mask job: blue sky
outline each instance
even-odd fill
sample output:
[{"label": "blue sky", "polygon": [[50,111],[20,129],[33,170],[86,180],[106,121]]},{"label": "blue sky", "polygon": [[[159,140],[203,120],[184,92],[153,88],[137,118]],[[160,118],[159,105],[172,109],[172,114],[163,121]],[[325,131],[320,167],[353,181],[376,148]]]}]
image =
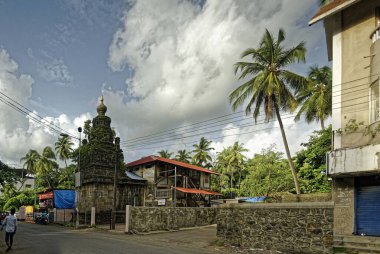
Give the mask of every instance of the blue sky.
[{"label": "blue sky", "polygon": [[[80,0],[58,1],[0,1],[0,62],[4,67],[0,67],[0,90],[18,101],[49,121],[76,135],[76,129],[85,120],[95,116],[99,98],[103,93],[112,123],[123,142],[137,137],[231,113],[231,108],[228,102],[228,95],[239,83],[233,72],[233,66],[244,49],[257,46],[266,27],[276,35],[279,28],[284,28],[287,33],[287,47],[305,40],[308,49],[307,64],[292,65],[291,69],[303,75],[312,64],[328,65],[324,33],[322,23],[308,28],[308,21],[318,8],[316,0],[259,0],[191,1],[184,0],[98,1]],[[33,123],[24,116],[0,102],[0,155],[1,160],[15,164],[30,148],[40,150],[47,145],[53,145],[58,136]],[[250,156],[273,143],[278,143],[277,149],[283,151],[278,129],[273,129],[257,134],[216,139],[215,137],[231,134],[230,127],[236,127],[232,133],[256,130],[254,126],[246,130],[239,128],[236,123],[226,123],[219,131],[207,136],[200,131],[191,139],[186,137],[185,133],[176,133],[183,136],[182,144],[190,143],[204,135],[213,141],[217,152],[236,141],[245,143],[250,150]],[[293,153],[299,149],[301,144],[318,125],[294,124],[289,119],[289,137]],[[191,145],[151,144],[152,149],[138,150],[125,147],[125,156],[127,161],[165,149],[175,152],[180,149],[191,149]]]}]

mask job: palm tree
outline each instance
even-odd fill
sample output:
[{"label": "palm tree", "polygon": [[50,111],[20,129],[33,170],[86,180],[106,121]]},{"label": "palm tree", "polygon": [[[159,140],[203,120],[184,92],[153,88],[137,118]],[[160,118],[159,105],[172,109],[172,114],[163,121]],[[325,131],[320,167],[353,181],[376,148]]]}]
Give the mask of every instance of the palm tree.
[{"label": "palm tree", "polygon": [[297,97],[298,101],[303,104],[302,105],[297,114],[294,120],[298,121],[303,113],[305,113],[305,117],[308,123],[315,121],[320,121],[321,127],[323,131],[325,129],[324,122],[327,117],[331,116],[332,112],[332,75],[331,68],[327,66],[322,67],[318,69],[318,66],[311,67],[308,75],[309,83],[307,87],[298,93]]},{"label": "palm tree", "polygon": [[167,150],[162,150],[158,152],[158,155],[163,158],[171,159],[171,157],[173,153],[171,153]]},{"label": "palm tree", "polygon": [[265,120],[268,121],[276,116],[281,130],[282,137],[288,160],[292,173],[297,194],[300,194],[300,190],[295,167],[291,157],[280,113],[281,110],[293,112],[297,106],[297,101],[294,95],[307,85],[307,79],[294,73],[286,69],[288,65],[296,62],[305,61],[305,53],[306,51],[304,41],[293,47],[286,50],[282,45],[285,39],[285,32],[280,28],[278,35],[277,40],[267,29],[259,46],[257,49],[249,48],[242,53],[242,58],[251,55],[253,62],[237,62],[235,65],[235,75],[240,69],[241,73],[239,79],[243,79],[250,75],[249,80],[244,83],[232,92],[229,97],[232,107],[234,111],[248,99],[248,103],[245,110],[247,115],[251,114],[253,106],[253,116],[256,122],[262,108],[264,110]]},{"label": "palm tree", "polygon": [[58,140],[55,144],[55,148],[56,154],[61,161],[62,159],[65,163],[67,169],[67,159],[69,159],[72,152],[73,152],[73,148],[72,147],[74,144],[68,135],[61,134],[61,135],[58,139]]},{"label": "palm tree", "polygon": [[209,151],[214,150],[214,148],[210,147],[212,141],[208,141],[206,138],[202,137],[200,140],[199,144],[196,144],[192,146],[196,149],[193,150],[194,155],[193,156],[193,163],[194,163],[199,166],[204,167],[209,167],[212,160],[211,156],[209,155]]},{"label": "palm tree", "polygon": [[41,155],[38,159],[36,163],[36,172],[38,176],[42,177],[46,177],[46,179],[48,183],[50,188],[52,187],[49,179],[49,175],[53,170],[58,168],[58,164],[55,161],[56,158],[54,153],[51,147],[49,146],[48,146],[43,149],[43,151]]},{"label": "palm tree", "polygon": [[175,156],[175,160],[180,161],[186,163],[190,163],[191,157],[191,152],[187,152],[184,148],[184,150],[179,150],[177,155]]},{"label": "palm tree", "polygon": [[27,173],[30,174],[35,174],[36,172],[36,163],[38,160],[40,156],[38,152],[36,150],[30,149],[26,155],[20,159],[20,163],[24,161],[23,168],[25,168]]},{"label": "palm tree", "polygon": [[241,175],[241,172],[243,164],[246,159],[246,156],[242,154],[245,152],[248,152],[248,149],[244,148],[243,144],[239,144],[239,142],[235,142],[233,146],[228,150],[227,158],[226,159],[229,166],[235,170],[232,171],[237,172],[238,170],[239,174],[239,179],[238,186],[240,190]]}]

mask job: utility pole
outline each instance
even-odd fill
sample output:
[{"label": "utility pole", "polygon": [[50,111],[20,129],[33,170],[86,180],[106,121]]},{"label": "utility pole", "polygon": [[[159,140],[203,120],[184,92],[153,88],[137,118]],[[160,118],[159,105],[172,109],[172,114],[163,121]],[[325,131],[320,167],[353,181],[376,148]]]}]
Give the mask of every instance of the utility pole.
[{"label": "utility pole", "polygon": [[80,227],[79,226],[79,210],[78,206],[79,200],[79,189],[81,184],[80,167],[80,158],[81,138],[82,128],[80,127],[78,127],[79,137],[78,158],[78,166],[77,168],[78,172],[77,176],[79,177],[79,187],[77,187],[76,196],[77,194],[76,205],[76,228]]},{"label": "utility pole", "polygon": [[119,146],[120,142],[120,138],[116,136],[115,141],[115,162],[114,175],[113,194],[113,205],[111,217],[112,222],[111,225],[111,229],[115,230],[116,216],[116,190],[117,174],[118,158]]},{"label": "utility pole", "polygon": [[173,207],[176,207],[176,190],[177,184],[176,186],[177,178],[177,170],[175,165],[174,172],[175,176],[174,177],[174,192],[173,203]]}]

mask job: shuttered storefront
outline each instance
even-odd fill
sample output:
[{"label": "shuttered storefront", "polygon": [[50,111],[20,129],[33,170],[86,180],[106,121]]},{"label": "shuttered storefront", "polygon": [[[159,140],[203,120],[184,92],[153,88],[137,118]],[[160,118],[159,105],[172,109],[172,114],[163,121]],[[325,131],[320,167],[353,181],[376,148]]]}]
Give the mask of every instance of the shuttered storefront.
[{"label": "shuttered storefront", "polygon": [[372,176],[370,177],[365,177],[357,178],[356,187],[356,233],[359,235],[376,236],[380,236],[380,176]]}]

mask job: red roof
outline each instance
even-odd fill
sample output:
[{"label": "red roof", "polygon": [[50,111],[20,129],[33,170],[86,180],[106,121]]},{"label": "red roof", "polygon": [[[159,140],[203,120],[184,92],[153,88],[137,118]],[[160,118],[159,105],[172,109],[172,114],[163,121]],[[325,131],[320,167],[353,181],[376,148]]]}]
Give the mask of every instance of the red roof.
[{"label": "red roof", "polygon": [[321,7],[317,13],[313,16],[309,23],[309,25],[311,25],[326,17],[336,13],[359,1],[361,0],[334,0],[331,2]]},{"label": "red roof", "polygon": [[218,174],[218,173],[211,170],[207,169],[194,165],[178,161],[174,160],[151,155],[151,156],[144,157],[138,160],[131,162],[127,164],[127,167],[131,167],[140,165],[157,161],[159,161],[170,164],[189,169],[203,172],[213,174]]},{"label": "red roof", "polygon": [[217,195],[222,196],[222,194],[216,192],[205,190],[196,189],[188,188],[176,187],[177,190],[182,192],[185,193],[198,194],[213,195]]}]

